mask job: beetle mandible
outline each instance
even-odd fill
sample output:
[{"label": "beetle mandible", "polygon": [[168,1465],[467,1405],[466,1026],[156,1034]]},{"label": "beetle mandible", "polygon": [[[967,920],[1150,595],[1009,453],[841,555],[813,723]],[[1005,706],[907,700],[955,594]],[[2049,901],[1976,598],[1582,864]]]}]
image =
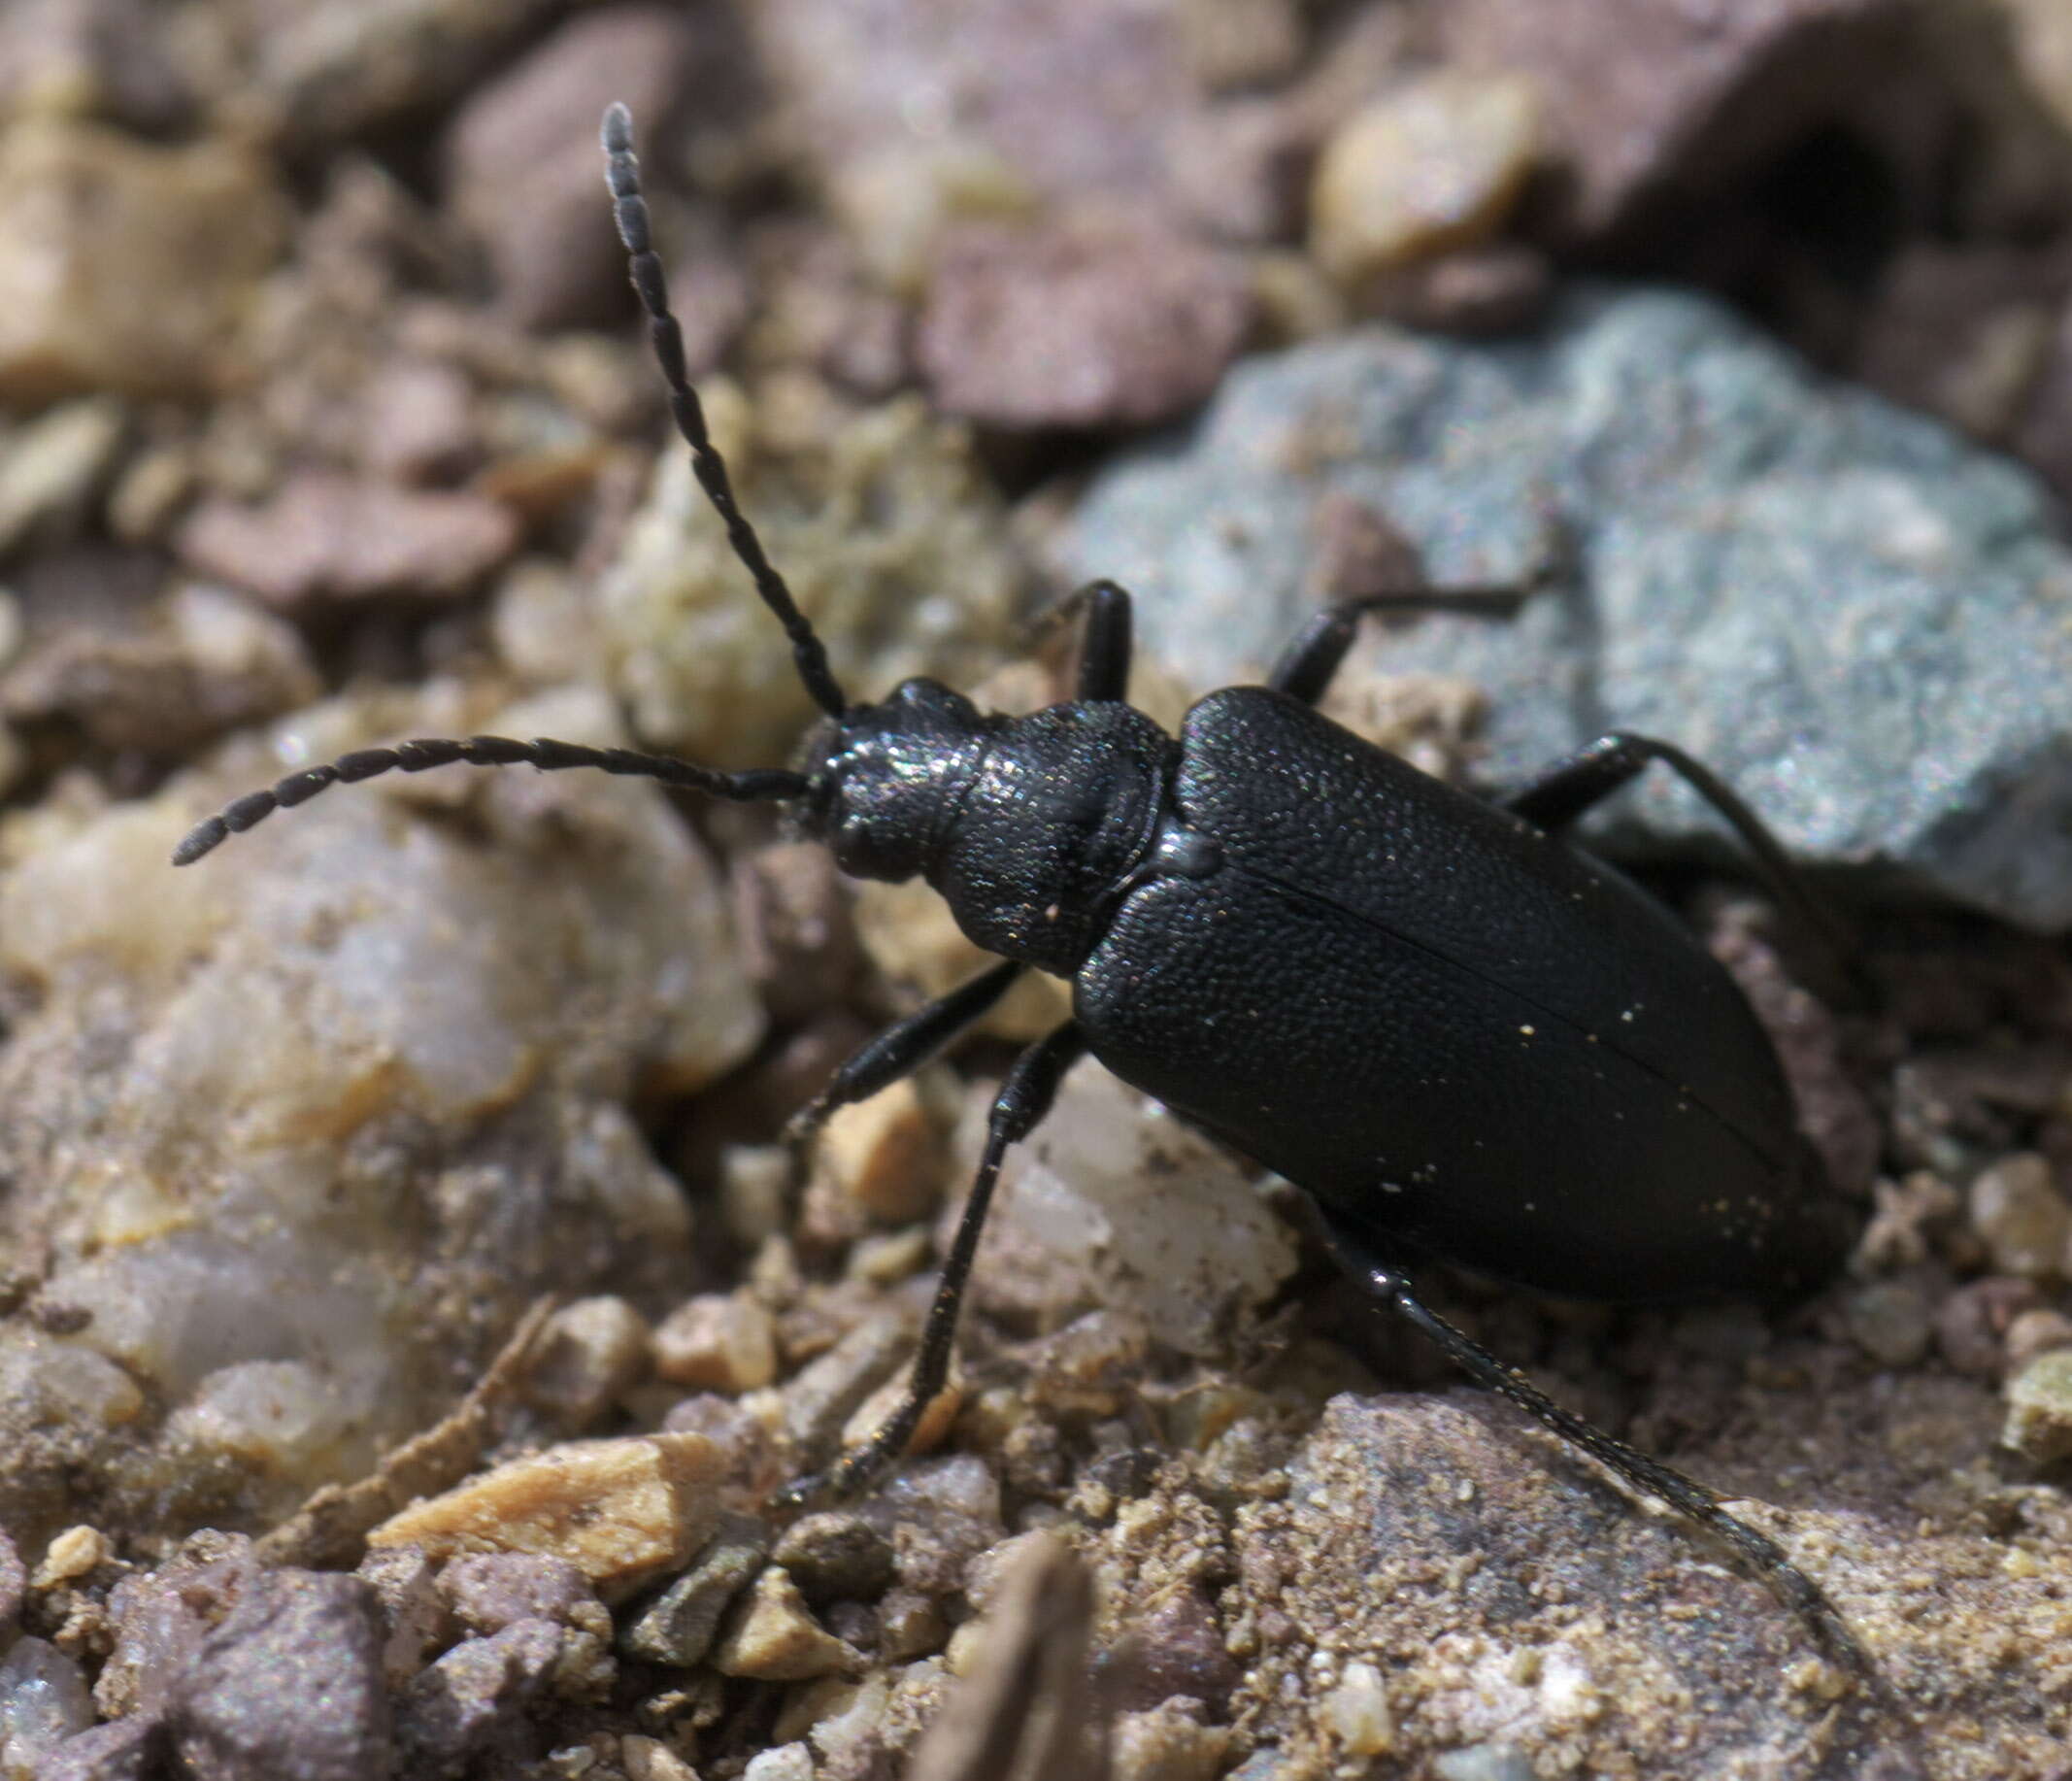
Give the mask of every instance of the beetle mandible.
[{"label": "beetle mandible", "polygon": [[948,1374],[958,1310],[1004,1152],[1045,1117],[1064,1071],[1084,1055],[1306,1193],[1330,1254],[1367,1294],[1414,1324],[1476,1380],[1728,1543],[1853,1671],[1876,1674],[1838,1613],[1773,1541],[1723,1510],[1719,1495],[1574,1417],[1425,1306],[1404,1269],[1430,1259],[1555,1294],[1628,1303],[1790,1297],[1816,1287],[1842,1263],[1861,1218],[1828,1183],[1769,1041],[1730,978],[1660,903],[1565,837],[1575,820],[1654,761],[1672,768],[1725,819],[1786,899],[1805,905],[1782,848],[1725,785],[1672,745],[1628,733],[1608,734],[1497,805],[1445,786],[1320,716],[1315,709],[1368,611],[1399,601],[1381,594],[1323,609],[1259,686],[1222,689],[1193,705],[1176,739],[1125,702],[1132,609],[1122,588],[1097,581],[1073,597],[1085,616],[1075,698],[1022,718],[990,714],[934,680],[909,679],[879,703],[852,703],[736,499],[687,374],[632,154],[630,115],[615,104],[602,124],[608,186],[678,428],[735,552],[789,641],[800,679],[822,713],[798,769],[720,771],[633,751],[495,737],[414,740],[296,772],[199,823],[175,851],[176,865],[335,783],[451,764],[590,767],[788,809],[853,877],[929,881],[968,936],[1003,961],[887,1028],[846,1061],[800,1121],[804,1127],[913,1072],[977,1021],[1031,967],[1071,980],[1073,1018],[1022,1052],[1006,1076],[901,1405],[869,1439],[780,1500],[858,1490],[898,1459]]}]

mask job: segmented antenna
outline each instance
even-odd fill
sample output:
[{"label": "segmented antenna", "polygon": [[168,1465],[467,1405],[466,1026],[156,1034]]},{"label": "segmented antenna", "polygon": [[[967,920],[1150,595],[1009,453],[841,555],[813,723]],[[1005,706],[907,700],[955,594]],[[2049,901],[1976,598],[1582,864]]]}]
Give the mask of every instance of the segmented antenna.
[{"label": "segmented antenna", "polygon": [[666,386],[676,425],[691,450],[694,474],[725,526],[732,549],[752,577],[758,594],[781,622],[791,644],[796,668],[810,695],[828,716],[840,718],[848,704],[831,671],[824,647],[797,606],[784,579],[768,560],[756,533],[737,505],[723,459],[711,441],[700,400],[688,381],[680,327],[670,309],[662,264],[651,246],[649,213],[640,187],[638,163],[631,147],[632,117],[624,104],[614,102],[604,113],[600,136],[606,158],[606,182],[613,198],[618,231],[629,257],[629,278],[648,316],[652,343]]},{"label": "segmented antenna", "polygon": [[487,766],[529,764],[542,770],[588,767],[622,776],[644,777],[736,801],[775,801],[803,795],[809,786],[805,776],[778,768],[727,773],[620,748],[599,749],[545,738],[522,741],[486,734],[463,739],[422,737],[393,747],[362,750],[284,777],[271,788],[248,793],[191,829],[172,855],[173,865],[184,866],[200,859],[232,834],[245,831],[277,810],[301,804],[334,783],[355,783],[394,770],[413,773],[454,763]]}]

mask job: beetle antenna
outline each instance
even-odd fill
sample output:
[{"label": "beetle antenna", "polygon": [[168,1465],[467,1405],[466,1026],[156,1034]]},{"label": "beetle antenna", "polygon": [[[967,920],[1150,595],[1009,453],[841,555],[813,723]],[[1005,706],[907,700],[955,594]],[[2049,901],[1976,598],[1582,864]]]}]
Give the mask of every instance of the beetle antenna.
[{"label": "beetle antenna", "polygon": [[831,671],[824,647],[798,607],[784,579],[768,559],[756,532],[737,505],[724,460],[711,439],[700,400],[688,380],[680,327],[670,308],[662,265],[651,243],[650,218],[631,144],[632,119],[627,107],[615,101],[604,113],[600,136],[606,158],[606,182],[613,198],[618,231],[629,257],[629,279],[647,314],[652,344],[666,386],[676,425],[690,449],[695,476],[723,522],[735,554],[752,577],[758,594],[781,622],[790,642],[796,667],[808,692],[827,715],[840,719],[848,704]]},{"label": "beetle antenna", "polygon": [[245,831],[277,810],[301,804],[332,784],[359,782],[395,770],[413,773],[456,762],[486,767],[527,763],[543,771],[588,766],[614,775],[648,778],[735,801],[775,801],[800,796],[809,789],[805,776],[779,768],[726,773],[668,757],[618,748],[596,748],[545,738],[522,741],[486,734],[466,738],[420,738],[387,748],[360,750],[283,778],[272,787],[244,795],[192,828],[174,851],[172,864],[182,867],[202,858],[232,834]]}]

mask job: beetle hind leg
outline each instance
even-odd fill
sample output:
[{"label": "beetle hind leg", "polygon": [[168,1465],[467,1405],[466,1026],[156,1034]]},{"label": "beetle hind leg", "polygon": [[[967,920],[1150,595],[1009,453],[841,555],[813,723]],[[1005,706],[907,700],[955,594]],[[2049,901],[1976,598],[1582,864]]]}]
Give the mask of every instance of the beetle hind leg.
[{"label": "beetle hind leg", "polygon": [[1610,1469],[1632,1488],[1661,1501],[1724,1542],[1807,1630],[1823,1654],[1860,1680],[1883,1700],[1888,1691],[1871,1659],[1819,1586],[1797,1568],[1777,1542],[1726,1511],[1721,1494],[1617,1439],[1561,1406],[1518,1371],[1508,1367],[1419,1299],[1404,1273],[1375,1251],[1366,1232],[1319,1205],[1318,1225],[1336,1264],[1369,1296],[1411,1323],[1480,1385],[1501,1394],[1542,1425]]},{"label": "beetle hind leg", "polygon": [[1705,764],[1670,743],[1633,732],[1613,731],[1597,738],[1503,801],[1506,808],[1542,830],[1557,833],[1635,778],[1653,761],[1667,766],[1734,830],[1775,894],[1841,958],[1852,958],[1855,948],[1837,919],[1814,896],[1785,848],[1752,808]]}]

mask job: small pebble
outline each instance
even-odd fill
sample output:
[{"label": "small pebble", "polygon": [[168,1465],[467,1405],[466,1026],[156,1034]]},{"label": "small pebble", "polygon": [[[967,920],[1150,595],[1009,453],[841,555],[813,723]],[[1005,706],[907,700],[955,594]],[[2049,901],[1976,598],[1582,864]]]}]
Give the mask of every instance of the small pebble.
[{"label": "small pebble", "polygon": [[2034,1152],[2010,1155],[1979,1173],[1970,1187],[1969,1205],[1971,1223],[1997,1272],[2036,1279],[2051,1278],[2061,1268],[2072,1232],[2072,1209],[2055,1188],[2049,1160]]},{"label": "small pebble", "polygon": [[746,1516],[728,1515],[686,1573],[673,1582],[621,1632],[620,1649],[631,1657],[688,1669],[703,1661],[712,1646],[722,1615],[744,1586],[759,1574],[768,1551],[768,1538],[761,1523]]},{"label": "small pebble", "polygon": [[810,1748],[802,1741],[763,1752],[752,1759],[743,1771],[742,1781],[814,1781],[814,1765]]},{"label": "small pebble", "polygon": [[712,1662],[725,1675],[774,1681],[797,1681],[836,1673],[851,1673],[861,1667],[860,1654],[823,1630],[813,1617],[787,1571],[774,1564],[763,1571],[747,1601],[741,1604]]},{"label": "small pebble", "polygon": [[594,1597],[585,1578],[566,1560],[552,1555],[523,1552],[464,1554],[451,1561],[441,1574],[438,1586],[455,1614],[470,1630],[491,1634],[521,1619],[542,1619],[564,1625],[575,1624],[578,1610],[589,1603],[594,1614]]},{"label": "small pebble", "polygon": [[637,1735],[626,1735],[619,1740],[619,1760],[628,1781],[698,1781],[697,1773],[659,1739]]},{"label": "small pebble", "polygon": [[1112,1774],[1115,1781],[1213,1781],[1221,1772],[1231,1734],[1228,1729],[1200,1724],[1198,1704],[1188,1700],[1184,1706],[1173,1703],[1118,1716],[1112,1735]]},{"label": "small pebble", "polygon": [[628,1593],[658,1573],[680,1565],[710,1533],[718,1510],[711,1492],[723,1471],[724,1457],[714,1443],[700,1434],[685,1432],[570,1443],[510,1462],[439,1496],[413,1505],[369,1533],[369,1546],[419,1545],[436,1561],[463,1552],[522,1551],[553,1553],[569,1560],[606,1598]]},{"label": "small pebble", "polygon": [[2001,1433],[2002,1443],[2040,1463],[2048,1463],[2072,1456],[2072,1350],[2058,1349],[2040,1355],[2007,1382],[2003,1394],[2008,1410]]},{"label": "small pebble", "polygon": [[1371,1757],[1386,1754],[1394,1744],[1394,1724],[1382,1675],[1372,1664],[1357,1661],[1348,1663],[1341,1678],[1323,1698],[1320,1713],[1349,1756]]},{"label": "small pebble", "polygon": [[2005,1361],[2009,1371],[2019,1372],[2040,1356],[2072,1346],[2072,1318],[2055,1309],[2039,1307],[2020,1312],[2008,1327],[2005,1343]]},{"label": "small pebble", "polygon": [[1342,284],[1356,285],[1376,273],[1483,241],[1498,230],[1535,163],[1539,110],[1533,85],[1522,78],[1443,72],[1413,81],[1375,101],[1341,126],[1323,148],[1312,187],[1311,250],[1324,269]]},{"label": "small pebble", "polygon": [[66,1529],[52,1539],[35,1575],[34,1584],[40,1591],[84,1577],[111,1555],[107,1537],[93,1527],[81,1525]]},{"label": "small pebble", "polygon": [[2016,1319],[2040,1303],[2040,1290],[2033,1281],[2003,1275],[1991,1275],[1969,1282],[1947,1294],[1934,1309],[1935,1339],[1944,1360],[1957,1371],[1984,1378],[1999,1375],[2006,1361],[2006,1340]]},{"label": "small pebble", "polygon": [[12,1781],[29,1781],[42,1772],[40,1763],[64,1739],[92,1728],[95,1715],[84,1680],[75,1661],[42,1638],[24,1636],[17,1639],[0,1662],[0,1774]]},{"label": "small pebble", "polygon": [[655,1372],[673,1384],[735,1395],[769,1385],[777,1375],[777,1357],[774,1323],[767,1309],[752,1294],[738,1291],[727,1294],[702,1294],[685,1301],[656,1327],[651,1340]]},{"label": "small pebble", "polygon": [[436,1584],[433,1567],[422,1552],[412,1545],[370,1550],[354,1573],[372,1587],[388,1632],[382,1654],[384,1675],[390,1688],[400,1688],[418,1674],[432,1652],[448,1643],[452,1635],[452,1616]]},{"label": "small pebble", "polygon": [[884,1594],[892,1584],[896,1570],[892,1541],[857,1514],[837,1511],[809,1514],[793,1524],[779,1540],[772,1554],[774,1562],[786,1569],[808,1600],[818,1604],[840,1598],[868,1601]]},{"label": "small pebble", "polygon": [[1919,1287],[1903,1278],[1874,1281],[1855,1291],[1849,1298],[1847,1314],[1852,1336],[1870,1358],[1888,1366],[1909,1366],[1926,1352],[1931,1333],[1928,1300]]},{"label": "small pebble", "polygon": [[826,1123],[817,1152],[818,1166],[849,1196],[876,1218],[889,1224],[904,1223],[929,1213],[942,1194],[946,1159],[943,1145],[914,1082],[909,1078],[861,1102],[842,1108]]},{"label": "small pebble", "polygon": [[572,1428],[583,1428],[597,1421],[639,1376],[647,1364],[649,1331],[645,1319],[622,1297],[600,1295],[577,1300],[556,1312],[544,1332],[524,1390],[527,1399]]}]

